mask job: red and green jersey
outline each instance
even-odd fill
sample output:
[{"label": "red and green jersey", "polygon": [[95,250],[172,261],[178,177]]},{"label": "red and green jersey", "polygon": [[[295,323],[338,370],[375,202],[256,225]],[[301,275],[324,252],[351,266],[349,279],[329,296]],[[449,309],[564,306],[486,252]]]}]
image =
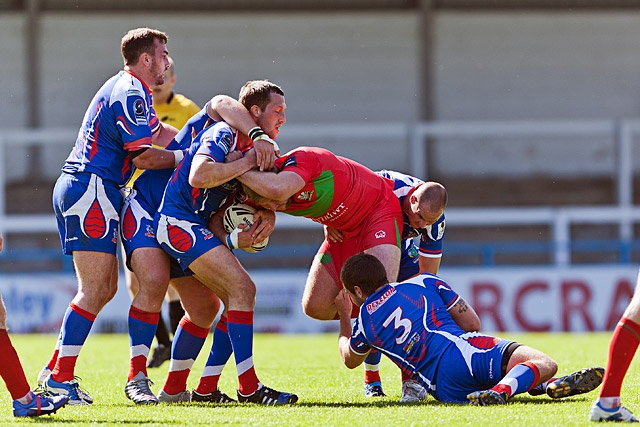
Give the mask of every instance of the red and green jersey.
[{"label": "red and green jersey", "polygon": [[325,149],[317,147],[298,147],[276,160],[278,170],[294,172],[304,179],[306,185],[291,197],[291,204],[284,212],[296,216],[304,216],[324,225],[336,228],[345,233],[356,232],[373,209],[389,199],[394,200],[393,181],[378,175],[364,166],[352,160],[336,155]]}]

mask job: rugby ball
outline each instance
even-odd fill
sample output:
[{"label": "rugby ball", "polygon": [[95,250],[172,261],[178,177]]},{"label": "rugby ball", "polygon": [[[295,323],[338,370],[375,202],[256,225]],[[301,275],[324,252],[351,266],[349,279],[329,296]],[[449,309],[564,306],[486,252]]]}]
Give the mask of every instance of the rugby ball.
[{"label": "rugby ball", "polygon": [[[247,226],[245,230],[252,226],[254,222],[254,215],[256,209],[246,204],[237,203],[227,207],[223,220],[223,224],[226,232],[230,233],[242,224],[246,224]],[[267,238],[261,242],[255,244],[249,248],[240,248],[248,252],[252,253],[261,251],[268,245],[269,238]]]}]

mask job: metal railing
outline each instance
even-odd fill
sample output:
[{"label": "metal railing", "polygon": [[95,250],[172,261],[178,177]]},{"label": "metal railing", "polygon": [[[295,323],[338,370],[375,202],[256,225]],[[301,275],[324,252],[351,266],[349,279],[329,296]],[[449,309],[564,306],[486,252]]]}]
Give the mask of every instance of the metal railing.
[{"label": "metal railing", "polygon": [[[503,225],[546,225],[553,231],[549,248],[552,252],[553,263],[560,266],[571,264],[571,253],[575,245],[571,238],[571,225],[577,223],[586,224],[617,224],[619,244],[629,247],[634,241],[633,225],[640,222],[640,206],[633,205],[633,146],[635,137],[640,131],[640,120],[628,120],[474,122],[440,122],[356,124],[332,124],[331,129],[334,134],[339,127],[339,135],[377,138],[381,135],[404,146],[404,152],[412,175],[422,177],[429,175],[426,159],[427,155],[427,146],[433,139],[454,137],[464,139],[512,136],[537,137],[565,137],[602,136],[613,141],[616,162],[615,166],[616,204],[611,206],[529,207],[456,208],[447,208],[447,223],[449,227],[462,226]],[[77,129],[42,129],[38,130],[0,130],[0,232],[15,232],[28,233],[55,232],[57,228],[53,214],[31,214],[7,215],[6,206],[7,168],[12,157],[7,154],[10,147],[41,146],[60,146],[65,158],[75,139]],[[323,145],[321,133],[315,134],[308,132],[312,125],[287,125],[286,139],[304,139],[306,145]],[[319,227],[314,222],[286,215],[279,215],[278,226],[282,228],[298,228]]]}]

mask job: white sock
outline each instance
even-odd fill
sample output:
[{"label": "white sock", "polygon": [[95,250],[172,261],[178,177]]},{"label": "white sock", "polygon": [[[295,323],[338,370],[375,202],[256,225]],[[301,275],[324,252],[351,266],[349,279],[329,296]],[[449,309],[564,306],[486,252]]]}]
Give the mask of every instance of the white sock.
[{"label": "white sock", "polygon": [[621,396],[616,396],[614,397],[599,397],[597,401],[600,405],[602,407],[606,409],[610,409],[619,407],[621,406],[620,397]]}]

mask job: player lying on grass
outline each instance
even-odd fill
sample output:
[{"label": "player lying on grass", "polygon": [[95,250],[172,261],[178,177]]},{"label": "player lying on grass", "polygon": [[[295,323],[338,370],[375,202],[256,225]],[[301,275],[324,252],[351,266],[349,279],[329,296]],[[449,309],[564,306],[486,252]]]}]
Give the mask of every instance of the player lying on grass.
[{"label": "player lying on grass", "polygon": [[[398,199],[402,208],[403,223],[402,230],[402,249],[399,272],[397,281],[402,281],[421,273],[437,274],[440,265],[445,227],[445,217],[444,212],[448,198],[446,190],[441,184],[432,181],[426,182],[412,176],[389,170],[382,170],[375,173],[394,181],[393,192]],[[377,350],[371,350],[364,362],[365,373],[364,380],[364,396],[369,397],[385,396],[379,371],[381,355]],[[402,391],[401,402],[418,401],[426,395],[424,388],[403,371],[402,378]],[[473,313],[464,324],[456,319],[457,323],[467,332],[480,331],[480,319]],[[342,233],[336,229],[325,226],[325,236],[332,241],[342,241]],[[413,240],[419,236],[418,243]]]},{"label": "player lying on grass", "polygon": [[[516,342],[474,332],[467,333],[456,324],[448,310],[460,297],[441,278],[428,274],[422,274],[406,281],[390,284],[382,265],[375,257],[362,253],[348,259],[340,272],[345,291],[337,296],[336,303],[340,316],[339,352],[346,366],[351,369],[361,364],[372,348],[381,351],[402,369],[407,371],[436,399],[443,402],[483,405],[505,404],[512,396],[528,391],[532,394],[542,394],[543,388],[551,398],[561,398],[588,392],[598,387],[602,381],[604,369],[595,367],[585,369],[557,379],[552,378],[557,370],[556,362],[540,351]],[[360,307],[360,313],[352,329],[350,322],[352,302]]]}]

